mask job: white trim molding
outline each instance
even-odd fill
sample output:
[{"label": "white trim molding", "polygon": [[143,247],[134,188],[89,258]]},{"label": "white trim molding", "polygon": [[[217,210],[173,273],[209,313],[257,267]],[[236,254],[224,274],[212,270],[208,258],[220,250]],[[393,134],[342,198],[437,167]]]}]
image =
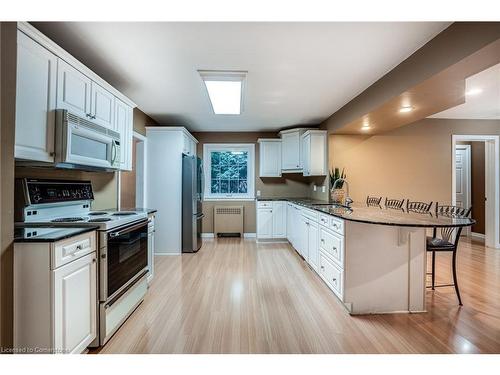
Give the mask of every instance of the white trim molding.
[{"label": "white trim molding", "polygon": [[456,205],[456,171],[455,167],[456,161],[456,155],[455,150],[457,141],[480,141],[485,142],[485,155],[486,197],[487,199],[485,217],[486,221],[485,240],[485,245],[489,247],[500,249],[500,156],[500,137],[497,135],[452,135],[452,178],[451,182],[452,186],[452,195],[451,199],[452,205]]},{"label": "white trim molding", "polygon": [[[255,199],[255,143],[234,144],[230,143],[226,144],[212,144],[208,143],[203,145],[203,153],[204,183],[204,195],[203,200],[207,201],[214,200],[240,201],[251,200]],[[224,193],[214,194],[211,193],[211,152],[217,152],[215,151],[228,152],[248,152],[247,167],[247,193],[245,194]]]},{"label": "white trim molding", "polygon": [[214,233],[201,233],[201,237],[204,238],[215,238],[215,237]]}]

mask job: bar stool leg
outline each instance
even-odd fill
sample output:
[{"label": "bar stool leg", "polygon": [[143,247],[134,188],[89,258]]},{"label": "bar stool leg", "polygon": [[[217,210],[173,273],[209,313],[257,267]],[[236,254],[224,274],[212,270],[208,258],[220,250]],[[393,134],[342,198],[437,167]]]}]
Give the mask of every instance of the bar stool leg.
[{"label": "bar stool leg", "polygon": [[460,306],[464,305],[462,303],[460,294],[457,280],[456,267],[456,258],[457,250],[456,248],[453,252],[452,264],[453,278],[455,290],[458,298],[459,304]]},{"label": "bar stool leg", "polygon": [[432,268],[431,272],[432,286],[432,290],[435,290],[435,252],[433,249],[432,254]]}]

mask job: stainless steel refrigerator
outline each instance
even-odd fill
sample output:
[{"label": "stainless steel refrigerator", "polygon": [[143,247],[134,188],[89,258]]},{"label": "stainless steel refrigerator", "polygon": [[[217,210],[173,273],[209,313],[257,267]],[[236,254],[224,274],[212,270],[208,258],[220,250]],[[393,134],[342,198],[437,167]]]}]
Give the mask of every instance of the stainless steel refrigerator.
[{"label": "stainless steel refrigerator", "polygon": [[182,161],[182,252],[197,252],[201,246],[202,220],[204,216],[202,212],[203,178],[203,171],[202,162],[200,158],[183,154]]}]

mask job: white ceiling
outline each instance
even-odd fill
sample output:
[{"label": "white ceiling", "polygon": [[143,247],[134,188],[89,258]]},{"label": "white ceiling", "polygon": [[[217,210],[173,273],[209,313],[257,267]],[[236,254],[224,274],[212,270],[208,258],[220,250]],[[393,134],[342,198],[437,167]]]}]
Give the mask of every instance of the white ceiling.
[{"label": "white ceiling", "polygon": [[[161,123],[167,125],[184,125],[193,131],[248,131],[271,130],[298,124],[317,124],[339,109],[406,58],[450,24],[441,22],[386,23],[121,23],[52,22],[33,24],[38,28],[138,104],[139,108]],[[202,81],[197,73],[200,70],[248,70],[243,115],[213,115]]]},{"label": "white ceiling", "polygon": [[465,103],[431,116],[433,118],[462,119],[500,119],[500,64],[496,65],[477,74],[467,78],[465,82],[465,92],[472,90],[481,90],[481,92],[475,95],[465,95]]}]

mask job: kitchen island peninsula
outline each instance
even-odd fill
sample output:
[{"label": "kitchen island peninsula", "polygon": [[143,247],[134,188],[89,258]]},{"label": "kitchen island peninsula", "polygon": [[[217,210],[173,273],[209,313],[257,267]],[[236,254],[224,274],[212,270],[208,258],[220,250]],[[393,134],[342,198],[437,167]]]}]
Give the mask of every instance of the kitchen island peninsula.
[{"label": "kitchen island peninsula", "polygon": [[438,216],[433,213],[419,213],[362,204],[355,204],[349,207],[324,203],[308,199],[290,198],[259,198],[257,202],[257,235],[259,242],[271,240],[260,236],[259,210],[272,209],[273,205],[282,204],[286,206],[286,238],[308,264],[323,280],[340,300],[351,314],[391,313],[406,312],[425,312],[426,262],[426,238],[428,229],[450,227],[463,227],[472,225],[474,221],[469,218]]}]

